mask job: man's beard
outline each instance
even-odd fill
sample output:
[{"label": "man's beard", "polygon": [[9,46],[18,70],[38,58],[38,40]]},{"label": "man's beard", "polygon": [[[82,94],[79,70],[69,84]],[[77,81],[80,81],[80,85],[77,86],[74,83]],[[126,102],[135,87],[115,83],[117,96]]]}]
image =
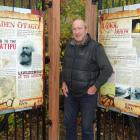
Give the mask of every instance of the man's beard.
[{"label": "man's beard", "polygon": [[31,59],[32,53],[30,53],[22,52],[20,55],[20,64],[25,65],[30,65],[31,63]]}]

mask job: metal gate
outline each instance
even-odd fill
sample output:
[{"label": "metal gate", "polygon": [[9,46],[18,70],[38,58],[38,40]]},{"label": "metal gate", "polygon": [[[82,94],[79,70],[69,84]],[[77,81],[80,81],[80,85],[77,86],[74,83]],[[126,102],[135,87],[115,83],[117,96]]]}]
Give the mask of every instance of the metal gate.
[{"label": "metal gate", "polygon": [[[96,140],[140,140],[140,120],[138,116],[130,116],[127,114],[123,114],[112,109],[106,108],[98,107],[97,116],[97,131]],[[98,10],[113,8],[117,6],[117,7],[122,6],[129,5],[133,4],[140,3],[140,1],[138,0],[118,0],[116,5],[115,1],[116,2],[115,0],[106,0],[103,4],[103,0],[99,0],[98,3]]]},{"label": "metal gate", "polygon": [[97,119],[97,140],[140,140],[140,122],[139,118],[138,118],[131,116],[126,115],[121,113],[110,110],[109,110],[98,108]]},{"label": "metal gate", "polygon": [[[12,112],[12,111],[5,114],[4,115],[2,111],[0,111],[0,140],[47,140],[48,138],[48,126],[52,124],[51,123],[48,119],[47,121],[46,103],[45,105],[36,107],[29,110],[18,111]],[[24,8],[31,9],[38,9],[44,11],[45,9],[45,1],[43,0],[26,0],[26,3],[25,0],[1,0],[0,3],[1,6],[6,6],[13,7],[13,11],[14,11],[14,7]],[[44,99],[45,103],[47,99],[47,94],[45,93]]]}]

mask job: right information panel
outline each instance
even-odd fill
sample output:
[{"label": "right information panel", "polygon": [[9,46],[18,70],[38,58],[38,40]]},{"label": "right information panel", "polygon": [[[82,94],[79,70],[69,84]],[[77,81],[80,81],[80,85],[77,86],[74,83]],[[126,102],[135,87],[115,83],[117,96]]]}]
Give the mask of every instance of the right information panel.
[{"label": "right information panel", "polygon": [[101,87],[100,94],[100,101],[99,99],[100,104],[104,106],[105,107],[112,107],[124,112],[136,115],[140,115],[140,10],[133,10],[131,11],[126,11],[109,14],[101,14],[99,18],[98,39],[99,42],[103,45],[114,70],[113,74],[106,84]]}]

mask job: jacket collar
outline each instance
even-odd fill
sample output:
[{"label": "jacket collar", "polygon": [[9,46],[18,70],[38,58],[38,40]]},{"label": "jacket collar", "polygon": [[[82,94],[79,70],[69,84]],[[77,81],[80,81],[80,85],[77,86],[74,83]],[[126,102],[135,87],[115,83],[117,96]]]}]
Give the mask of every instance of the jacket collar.
[{"label": "jacket collar", "polygon": [[71,47],[72,46],[78,46],[82,47],[87,46],[90,41],[91,41],[91,37],[89,33],[87,33],[87,37],[84,43],[78,44],[76,42],[73,38],[70,42]]}]

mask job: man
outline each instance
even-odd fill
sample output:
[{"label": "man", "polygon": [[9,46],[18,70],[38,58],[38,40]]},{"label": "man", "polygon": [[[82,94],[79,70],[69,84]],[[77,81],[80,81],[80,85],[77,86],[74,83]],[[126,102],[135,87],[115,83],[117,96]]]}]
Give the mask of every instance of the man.
[{"label": "man", "polygon": [[32,56],[33,48],[30,46],[23,46],[22,49],[22,51],[20,55],[20,64],[26,66],[30,66],[32,61]]},{"label": "man", "polygon": [[98,93],[96,92],[99,90],[100,86],[104,84],[112,74],[113,70],[109,61],[105,53],[103,48],[100,44],[93,40],[87,32],[87,28],[86,25],[83,20],[79,19],[77,19],[73,22],[72,26],[73,38],[68,44],[65,51],[63,68],[62,71],[62,89],[65,97],[64,104],[64,121],[66,128],[66,140],[77,140],[76,131],[76,122],[77,116],[80,110],[81,115],[82,131],[82,140],[92,140],[94,139],[93,130],[93,122],[96,118],[96,110]]}]

